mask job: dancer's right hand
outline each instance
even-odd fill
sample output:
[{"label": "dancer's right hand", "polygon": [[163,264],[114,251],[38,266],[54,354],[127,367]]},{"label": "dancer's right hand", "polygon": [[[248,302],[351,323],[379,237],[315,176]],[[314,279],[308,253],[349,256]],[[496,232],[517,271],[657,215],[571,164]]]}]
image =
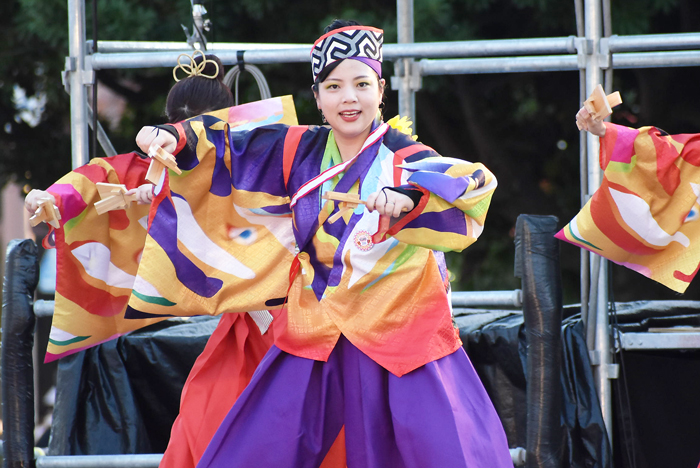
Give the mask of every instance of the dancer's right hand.
[{"label": "dancer's right hand", "polygon": [[151,145],[156,144],[162,147],[166,151],[170,153],[174,152],[177,146],[177,139],[167,131],[151,126],[146,126],[140,130],[136,137],[136,142],[138,146],[144,153],[148,154]]},{"label": "dancer's right hand", "polygon": [[599,137],[603,137],[606,133],[606,129],[605,125],[603,121],[598,119],[591,115],[585,107],[581,107],[581,109],[577,112],[576,117],[576,121],[579,126],[581,130],[585,130]]},{"label": "dancer's right hand", "polygon": [[44,198],[49,198],[55,206],[56,201],[54,196],[48,192],[42,190],[32,189],[27,195],[24,202],[25,208],[28,211],[32,214],[34,214],[38,208],[38,201]]}]

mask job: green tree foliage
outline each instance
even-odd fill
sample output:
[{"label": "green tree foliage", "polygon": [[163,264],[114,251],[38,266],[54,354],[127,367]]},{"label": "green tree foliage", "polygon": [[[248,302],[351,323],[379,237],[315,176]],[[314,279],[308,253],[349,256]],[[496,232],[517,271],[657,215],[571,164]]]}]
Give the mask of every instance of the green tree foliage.
[{"label": "green tree foliage", "polygon": [[[579,106],[578,72],[555,72],[547,73],[432,76],[423,78],[423,88],[417,95],[416,128],[421,140],[445,155],[482,161],[496,173],[500,182],[482,239],[465,253],[449,257],[457,289],[505,289],[519,286],[513,275],[513,229],[519,213],[555,214],[564,224],[579,210],[578,132],[572,120]],[[0,36],[2,43],[0,66],[0,183],[14,177],[28,187],[44,188],[70,169],[69,103],[60,78],[68,48],[66,0],[5,0],[0,7]],[[350,18],[385,29],[387,43],[396,42],[396,2],[317,0],[241,0],[234,2],[207,1],[205,5],[214,26],[207,39],[216,42],[257,42],[310,44],[333,18]],[[438,41],[576,36],[574,2],[554,0],[415,0],[415,41]],[[676,133],[700,131],[696,68],[615,71],[614,89],[621,90],[625,104],[612,115],[616,122],[632,126],[655,124]],[[98,0],[98,38],[107,40],[184,41],[181,23],[191,28],[190,4],[187,0],[119,1]],[[134,70],[103,70],[98,75],[100,82],[128,100],[127,110],[118,127],[107,131],[119,152],[132,151],[134,134],[142,125],[162,122],[165,97],[172,83],[171,70],[149,68]],[[700,18],[700,6],[696,0],[614,0],[612,4],[614,34],[670,33],[697,30]],[[262,65],[274,95],[294,94],[301,123],[320,123],[310,88],[310,69],[306,64]],[[46,104],[39,123],[35,127],[19,119],[12,99],[16,85],[30,96],[45,94]],[[567,301],[578,300],[578,249],[562,246],[562,267]],[[651,295],[670,295],[667,291],[622,268],[617,274],[622,291],[618,299],[634,299],[639,283]],[[250,75],[242,75],[241,92],[244,101],[257,99],[257,90]],[[388,90],[386,116],[396,115],[396,93]],[[87,2],[87,35],[92,38],[92,2]],[[394,71],[391,62],[383,65],[387,82]]]}]

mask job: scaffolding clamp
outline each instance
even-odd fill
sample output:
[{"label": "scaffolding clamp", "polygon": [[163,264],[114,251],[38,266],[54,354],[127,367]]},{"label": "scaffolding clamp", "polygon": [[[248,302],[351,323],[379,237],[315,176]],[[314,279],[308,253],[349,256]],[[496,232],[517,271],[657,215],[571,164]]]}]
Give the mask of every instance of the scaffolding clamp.
[{"label": "scaffolding clamp", "polygon": [[593,50],[593,41],[584,37],[576,37],[574,40],[574,45],[577,52],[577,64],[579,69],[586,69],[586,56],[592,54]]},{"label": "scaffolding clamp", "polygon": [[70,81],[69,77],[71,73],[80,73],[81,79],[81,83],[84,85],[91,86],[95,84],[95,72],[91,65],[91,63],[86,57],[85,63],[86,69],[78,70],[77,63],[77,58],[69,56],[65,58],[64,69],[61,74],[62,79],[62,83],[66,92],[70,95]]},{"label": "scaffolding clamp", "polygon": [[391,90],[398,90],[402,89],[402,85],[406,79],[408,83],[408,90],[413,91],[419,91],[422,87],[422,76],[420,63],[408,58],[402,58],[394,61],[394,76],[391,77]]},{"label": "scaffolding clamp", "polygon": [[610,37],[604,37],[600,39],[599,46],[598,64],[600,68],[606,70],[612,68],[612,54],[610,50],[609,41],[610,43]]},{"label": "scaffolding clamp", "polygon": [[619,379],[619,364],[609,363],[603,364],[600,350],[589,350],[589,357],[592,367],[599,367],[601,372],[609,379]]}]

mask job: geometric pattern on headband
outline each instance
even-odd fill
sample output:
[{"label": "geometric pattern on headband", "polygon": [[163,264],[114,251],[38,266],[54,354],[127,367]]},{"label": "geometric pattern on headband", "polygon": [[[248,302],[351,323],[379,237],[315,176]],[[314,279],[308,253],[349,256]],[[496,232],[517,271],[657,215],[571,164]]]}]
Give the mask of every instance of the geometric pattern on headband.
[{"label": "geometric pattern on headband", "polygon": [[315,42],[311,52],[312,73],[314,82],[325,67],[336,61],[354,57],[362,57],[372,59],[381,62],[382,58],[383,30],[365,26],[349,26],[334,30],[322,36]]}]

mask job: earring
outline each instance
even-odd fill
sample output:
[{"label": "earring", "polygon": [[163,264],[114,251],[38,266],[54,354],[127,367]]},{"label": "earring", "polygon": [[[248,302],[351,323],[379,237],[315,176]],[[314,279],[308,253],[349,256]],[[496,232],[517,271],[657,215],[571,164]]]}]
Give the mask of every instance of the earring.
[{"label": "earring", "polygon": [[324,114],[323,113],[319,108],[319,111],[322,121],[324,124],[328,122],[327,121]]}]

